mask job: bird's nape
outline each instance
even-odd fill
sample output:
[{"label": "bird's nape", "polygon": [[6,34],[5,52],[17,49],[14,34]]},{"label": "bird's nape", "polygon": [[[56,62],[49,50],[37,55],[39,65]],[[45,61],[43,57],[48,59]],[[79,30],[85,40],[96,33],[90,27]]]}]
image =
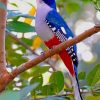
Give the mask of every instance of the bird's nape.
[{"label": "bird's nape", "polygon": [[56,4],[55,0],[43,0],[44,2],[52,8],[56,9]]},{"label": "bird's nape", "polygon": [[53,4],[55,1],[56,0],[42,0],[47,4]]}]

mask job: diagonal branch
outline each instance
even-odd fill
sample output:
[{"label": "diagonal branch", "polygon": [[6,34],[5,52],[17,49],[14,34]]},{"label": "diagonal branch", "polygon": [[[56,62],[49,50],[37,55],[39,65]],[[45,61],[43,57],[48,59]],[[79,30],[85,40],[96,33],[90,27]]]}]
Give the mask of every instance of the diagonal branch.
[{"label": "diagonal branch", "polygon": [[[6,31],[6,34],[10,36],[11,37],[13,38],[11,39],[17,40],[15,41],[24,47],[32,53],[37,56],[40,56],[38,54],[33,51],[35,50],[33,50],[25,43],[20,39],[15,36],[15,35],[11,33]],[[55,68],[55,64],[53,62],[53,64],[49,62],[49,59],[47,59],[43,62],[45,63],[51,66],[49,67],[53,69],[53,71],[54,71],[58,70]],[[65,82],[65,86],[68,87],[70,86]]]},{"label": "diagonal branch", "polygon": [[6,31],[6,34],[13,38],[15,40],[24,47],[28,50],[32,52],[34,55],[34,51],[25,43],[20,39],[15,36],[15,35],[11,33]]},{"label": "diagonal branch", "polygon": [[96,33],[100,31],[100,26],[94,26],[94,27],[84,32],[78,36],[73,38],[74,39],[71,39],[62,43],[47,51],[43,54],[42,54],[36,58],[25,63],[21,65],[12,71],[5,79],[8,79],[6,80],[2,79],[5,81],[6,81],[5,87],[3,85],[2,89],[0,86],[0,91],[2,91],[7,85],[7,84],[13,80],[16,76],[30,68],[31,68],[36,65],[43,61],[49,57],[53,56],[53,55],[62,51],[62,50],[67,48],[82,41],[87,38]]},{"label": "diagonal branch", "polygon": [[100,31],[100,26],[94,26],[94,27],[84,32],[78,36],[73,38],[74,39],[71,39],[60,44],[54,47],[54,48],[47,51],[43,54],[34,59],[27,62],[21,65],[14,70],[12,72],[12,76],[15,77],[19,74],[34,66],[43,61],[49,57],[53,56],[55,54],[60,52],[64,49],[68,48],[68,47],[78,43],[89,37],[94,34]]},{"label": "diagonal branch", "polygon": [[[37,56],[40,56],[38,54],[33,51],[35,50],[33,50],[25,43],[20,39],[18,38],[13,34],[12,33],[6,32],[6,34],[13,38],[15,41],[16,39],[16,43],[17,42],[28,50],[32,53]],[[43,61],[47,64],[49,64],[51,68],[55,71],[56,69],[53,64],[50,63],[49,60],[48,60]]]}]

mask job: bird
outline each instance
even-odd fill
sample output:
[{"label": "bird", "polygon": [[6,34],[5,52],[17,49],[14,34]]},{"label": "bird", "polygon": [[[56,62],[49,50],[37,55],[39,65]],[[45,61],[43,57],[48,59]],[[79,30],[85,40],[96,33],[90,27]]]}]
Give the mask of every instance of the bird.
[{"label": "bird", "polygon": [[[52,49],[54,46],[58,45],[63,42],[73,38],[74,36],[73,32],[71,30],[68,25],[64,20],[59,13],[58,11],[57,13],[56,1],[54,0],[36,0],[37,6],[36,16],[35,21],[35,28],[37,33],[41,38],[49,49]],[[75,100],[83,100],[80,90],[78,78],[78,73],[77,69],[78,63],[77,51],[77,47],[76,44],[72,46],[71,46],[66,49],[61,51],[60,53],[59,51],[59,55],[64,63],[67,69],[68,69],[71,76],[71,77],[73,88]]]}]

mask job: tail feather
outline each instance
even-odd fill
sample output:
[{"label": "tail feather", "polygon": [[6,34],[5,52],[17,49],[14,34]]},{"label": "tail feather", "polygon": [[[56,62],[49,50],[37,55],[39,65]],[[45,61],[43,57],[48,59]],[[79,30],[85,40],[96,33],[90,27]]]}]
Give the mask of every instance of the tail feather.
[{"label": "tail feather", "polygon": [[75,99],[76,100],[83,100],[82,96],[81,95],[79,84],[77,77],[72,77],[72,83],[74,91]]},{"label": "tail feather", "polygon": [[75,76],[75,73],[73,67],[72,61],[69,55],[66,51],[67,50],[64,50],[59,53],[59,54],[64,63],[72,76]]},{"label": "tail feather", "polygon": [[[76,81],[76,85],[74,91],[79,94],[80,98],[80,99],[75,98],[77,99],[75,100],[83,100],[80,89],[78,78],[78,74],[76,73],[78,73],[77,68],[74,64],[75,77],[74,76],[75,79],[74,80]],[[78,91],[78,92],[75,91],[79,90]],[[74,83],[74,82],[73,81],[73,83]],[[77,98],[77,95],[76,96]]]},{"label": "tail feather", "polygon": [[68,69],[71,75],[72,83],[74,91],[75,99],[76,100],[83,100],[81,94],[78,80],[77,69],[75,65],[73,68],[73,64],[71,59],[69,55],[66,51],[67,50],[63,50],[63,51],[59,53],[60,56],[64,63]]},{"label": "tail feather", "polygon": [[[73,68],[73,64],[70,56],[67,52],[68,51],[64,50],[59,53],[59,54],[64,63],[69,71],[71,75],[72,79],[72,83],[74,90],[75,100],[83,100],[81,95],[79,85],[77,72],[77,68],[74,66]],[[60,44],[60,42],[56,37],[55,35],[54,38],[50,39],[49,41],[45,41],[45,44],[50,48],[52,48],[53,44],[54,45]]]}]

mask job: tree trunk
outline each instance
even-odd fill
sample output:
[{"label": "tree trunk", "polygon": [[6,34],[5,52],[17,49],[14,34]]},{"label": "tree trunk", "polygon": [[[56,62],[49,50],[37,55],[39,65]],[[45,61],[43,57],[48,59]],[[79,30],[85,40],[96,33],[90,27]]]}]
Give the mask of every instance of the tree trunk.
[{"label": "tree trunk", "polygon": [[5,53],[5,34],[6,20],[6,16],[7,12],[6,14],[7,9],[6,11],[7,5],[7,0],[0,0],[0,90],[5,89],[3,88],[6,83],[6,80],[4,80],[5,78],[3,77],[6,77],[8,73],[7,74],[6,66]]}]

